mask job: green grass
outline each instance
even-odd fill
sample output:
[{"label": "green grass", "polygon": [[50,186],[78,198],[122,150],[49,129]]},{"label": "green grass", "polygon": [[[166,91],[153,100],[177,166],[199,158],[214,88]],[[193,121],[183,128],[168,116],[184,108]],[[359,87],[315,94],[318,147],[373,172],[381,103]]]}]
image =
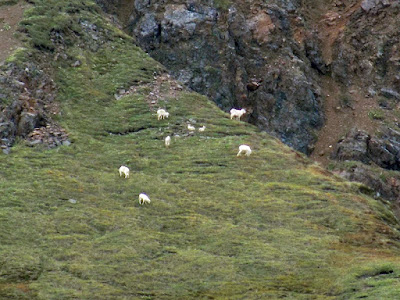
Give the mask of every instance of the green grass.
[{"label": "green grass", "polygon": [[369,118],[375,120],[384,120],[385,116],[383,111],[380,109],[375,109],[368,112],[368,114]]},{"label": "green grass", "polygon": [[[58,98],[63,112],[56,120],[70,133],[72,145],[49,150],[29,147],[20,139],[9,156],[0,156],[0,188],[2,192],[0,203],[0,298],[9,299],[247,299],[354,299],[365,294],[372,299],[395,299],[400,292],[399,279],[400,273],[397,222],[392,213],[381,203],[360,193],[359,185],[349,183],[323,170],[270,136],[243,122],[233,121],[205,97],[189,92],[179,92],[176,98],[162,97],[159,107],[166,107],[171,114],[169,119],[157,121],[155,110],[146,100],[154,74],[162,73],[162,68],[134,45],[130,39],[109,28],[91,1],[81,1],[81,10],[68,13],[64,18],[74,20],[82,13],[89,22],[97,22],[107,40],[94,50],[90,42],[83,48],[72,44],[67,47],[68,61],[50,59],[58,89]],[[38,6],[29,12],[28,20],[42,14],[52,22],[51,1],[38,1]],[[208,127],[205,132],[186,135],[186,123],[191,118]],[[116,101],[113,95],[120,89],[136,84],[137,92]],[[254,151],[250,157],[236,158],[238,145],[248,143]],[[39,37],[34,33],[30,45],[48,53],[55,46],[42,40],[43,49],[33,40]],[[76,28],[83,36],[64,33],[65,39],[78,40],[90,39],[90,34]],[[138,195],[142,192],[148,193],[152,201],[150,205],[139,206]],[[131,168],[131,178],[119,178],[118,171],[120,164]],[[181,137],[173,137],[170,149],[165,148],[163,138],[177,132]],[[58,1],[58,9],[65,12],[68,1]],[[69,66],[76,58],[83,62],[79,68]],[[166,82],[160,90],[169,89]]]}]

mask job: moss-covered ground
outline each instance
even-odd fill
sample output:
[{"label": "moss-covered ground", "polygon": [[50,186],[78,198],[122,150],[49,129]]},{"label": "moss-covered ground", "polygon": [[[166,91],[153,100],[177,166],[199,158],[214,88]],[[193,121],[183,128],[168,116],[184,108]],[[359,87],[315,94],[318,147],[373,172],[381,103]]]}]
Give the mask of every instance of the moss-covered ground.
[{"label": "moss-covered ground", "polygon": [[[14,63],[42,56],[47,57],[57,85],[61,114],[54,118],[69,132],[73,144],[49,150],[41,147],[28,147],[22,139],[13,148],[11,154],[0,156],[0,299],[349,299],[398,299],[400,292],[400,270],[398,222],[383,204],[359,192],[361,187],[339,179],[268,135],[245,123],[232,120],[205,97],[185,90],[178,92],[176,97],[161,97],[157,106],[153,106],[146,100],[154,80],[164,69],[134,45],[131,39],[108,23],[92,1],[59,1],[37,0],[21,25],[28,35],[26,55],[20,53]],[[188,135],[185,126],[189,120],[208,126],[205,132]],[[238,146],[244,143],[251,145],[254,151],[250,157],[236,158]],[[60,45],[49,41],[55,31],[62,40],[63,59],[52,59]],[[154,110],[164,106],[170,113],[170,118],[158,122]],[[135,85],[135,92],[116,100],[114,93]],[[131,171],[130,179],[119,178],[118,167],[127,165]],[[151,197],[151,204],[140,206],[137,197],[143,191]],[[166,81],[160,87],[161,96],[167,95],[171,85]],[[174,133],[170,149],[165,148],[163,138]],[[81,66],[70,66],[78,58]]]}]

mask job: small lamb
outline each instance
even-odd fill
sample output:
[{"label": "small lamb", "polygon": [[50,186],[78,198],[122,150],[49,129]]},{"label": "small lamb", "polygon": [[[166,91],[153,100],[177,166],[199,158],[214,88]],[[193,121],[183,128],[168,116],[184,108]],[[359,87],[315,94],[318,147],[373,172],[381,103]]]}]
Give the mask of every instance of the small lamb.
[{"label": "small lamb", "polygon": [[157,112],[157,116],[158,120],[164,119],[169,117],[169,113],[167,112],[163,109],[158,109]]},{"label": "small lamb", "polygon": [[125,166],[121,166],[119,169],[120,178],[121,177],[123,173],[125,176],[125,178],[129,178],[129,172],[130,172],[129,168]]},{"label": "small lamb", "polygon": [[240,118],[242,117],[242,115],[246,113],[246,110],[244,109],[239,110],[232,108],[230,111],[230,119],[237,118],[240,122]]},{"label": "small lamb", "polygon": [[171,138],[172,137],[168,136],[165,138],[165,146],[168,147],[170,146]]},{"label": "small lamb", "polygon": [[199,128],[198,131],[200,132],[204,132],[206,128],[206,126],[203,126]]},{"label": "small lamb", "polygon": [[247,156],[251,156],[250,155],[252,151],[250,147],[251,146],[245,145],[240,145],[239,147],[239,151],[237,155],[237,156],[241,156],[243,154]]},{"label": "small lamb", "polygon": [[189,123],[187,127],[189,131],[195,131],[195,127],[190,124]]},{"label": "small lamb", "polygon": [[149,198],[146,194],[142,193],[139,196],[139,204],[142,205],[145,203],[149,203],[151,202]]}]

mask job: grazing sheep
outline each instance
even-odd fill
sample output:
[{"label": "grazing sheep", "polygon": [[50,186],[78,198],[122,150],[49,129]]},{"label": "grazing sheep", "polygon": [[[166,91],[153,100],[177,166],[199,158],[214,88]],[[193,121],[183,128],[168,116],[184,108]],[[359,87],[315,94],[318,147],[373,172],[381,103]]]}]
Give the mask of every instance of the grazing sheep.
[{"label": "grazing sheep", "polygon": [[165,146],[168,147],[170,146],[171,138],[172,137],[168,136],[165,138]]},{"label": "grazing sheep", "polygon": [[206,128],[206,126],[203,126],[199,128],[198,131],[200,132],[204,132]]},{"label": "grazing sheep", "polygon": [[187,127],[189,131],[195,131],[195,127],[190,124],[189,123]]},{"label": "grazing sheep", "polygon": [[129,172],[130,172],[129,168],[125,166],[121,166],[119,169],[120,178],[121,177],[123,173],[125,176],[125,178],[129,178]]},{"label": "grazing sheep", "polygon": [[158,120],[164,119],[169,117],[169,113],[167,112],[163,109],[159,109],[158,108],[157,113]]},{"label": "grazing sheep", "polygon": [[242,115],[246,113],[246,110],[244,109],[239,110],[232,108],[230,111],[230,118],[232,118],[230,119],[237,118],[239,121],[242,116]]},{"label": "grazing sheep", "polygon": [[151,202],[149,198],[146,194],[142,193],[139,196],[139,204],[143,205],[146,201],[146,203],[150,203]]},{"label": "grazing sheep", "polygon": [[238,156],[242,155],[243,154],[247,155],[245,156],[250,156],[250,155],[252,151],[250,147],[251,146],[245,145],[240,145],[239,147],[239,151],[237,155]]}]

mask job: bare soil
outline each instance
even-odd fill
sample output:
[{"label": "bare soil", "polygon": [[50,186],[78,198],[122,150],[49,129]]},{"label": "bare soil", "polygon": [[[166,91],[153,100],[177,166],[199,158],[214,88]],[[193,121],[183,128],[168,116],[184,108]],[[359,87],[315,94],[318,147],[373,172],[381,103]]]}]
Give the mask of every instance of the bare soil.
[{"label": "bare soil", "polygon": [[[348,87],[337,82],[329,76],[323,76],[320,81],[322,89],[322,93],[325,99],[324,108],[325,123],[318,136],[318,140],[312,153],[311,158],[325,166],[330,162],[329,158],[338,140],[354,127],[368,132],[372,134],[376,131],[379,126],[381,121],[371,119],[368,114],[371,110],[378,109],[379,106],[376,98],[370,98],[366,97],[367,91],[361,89],[356,83],[352,86]],[[352,14],[361,6],[361,0],[354,0],[344,4],[340,1],[333,1],[329,7],[318,6],[316,12],[312,15],[322,43],[322,49],[324,61],[329,65],[332,61],[332,47],[341,33],[346,27]]]},{"label": "bare soil", "polygon": [[[372,133],[379,127],[380,122],[371,119],[367,114],[372,110],[378,108],[377,99],[364,97],[366,91],[363,91],[356,86],[353,86],[343,92],[341,86],[331,78],[326,76],[322,80],[322,88],[325,99],[324,107],[325,123],[319,134],[318,139],[311,157],[313,159],[325,166],[329,163],[329,158],[337,141],[347,133],[353,127]],[[344,94],[348,100],[348,105],[343,103]]]},{"label": "bare soil", "polygon": [[17,4],[10,6],[6,5],[0,6],[0,65],[17,47],[21,46],[21,42],[16,38],[15,39],[14,34],[18,27],[18,23],[22,20],[24,10],[30,6],[29,4],[23,1],[19,1]]}]

